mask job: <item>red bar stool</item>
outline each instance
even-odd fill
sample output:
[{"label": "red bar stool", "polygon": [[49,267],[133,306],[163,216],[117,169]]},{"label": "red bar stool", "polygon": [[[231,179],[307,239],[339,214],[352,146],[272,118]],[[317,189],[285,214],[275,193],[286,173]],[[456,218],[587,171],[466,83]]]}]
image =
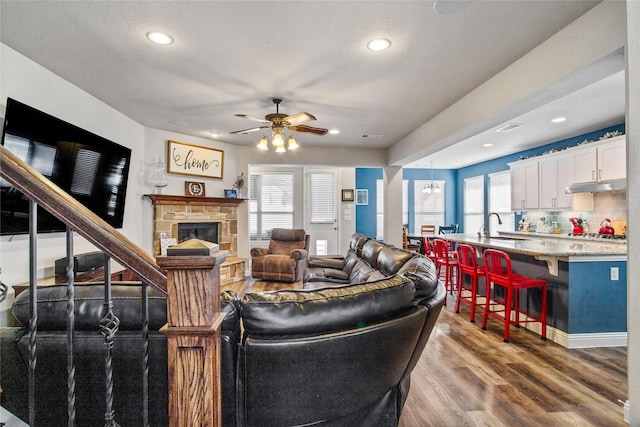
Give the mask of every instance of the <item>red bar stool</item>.
[{"label": "red bar stool", "polygon": [[[458,257],[458,292],[455,311],[459,314],[459,310],[461,301],[471,305],[470,321],[475,323],[475,312],[477,300],[478,288],[478,279],[485,276],[485,269],[483,265],[478,265],[475,250],[472,246],[459,243],[456,250]],[[466,284],[464,278],[465,275],[470,276],[470,283]],[[462,294],[469,293],[466,295]]]},{"label": "red bar stool", "polygon": [[427,236],[422,236],[424,252],[424,255],[428,258],[435,262],[435,255],[432,244]]},{"label": "red bar stool", "polygon": [[454,278],[457,278],[457,274],[454,273],[454,269],[457,273],[458,265],[458,258],[451,253],[450,254],[447,242],[441,239],[434,239],[433,244],[435,259],[436,269],[438,277],[441,277],[442,267],[444,267],[444,283],[447,291],[449,291],[452,295],[454,288]]},{"label": "red bar stool", "polygon": [[[493,249],[485,249],[483,256],[486,279],[486,299],[483,317],[482,329],[486,329],[487,320],[490,316],[505,323],[504,336],[504,342],[509,342],[510,323],[514,323],[517,327],[520,323],[541,322],[541,339],[546,340],[547,292],[547,285],[546,281],[520,275],[512,273],[511,261],[509,255],[505,252]],[[541,314],[539,315],[519,309],[519,289],[540,288],[542,292]],[[504,297],[495,296],[495,289],[499,286],[504,289]],[[515,312],[515,320],[511,320],[511,311]],[[525,314],[525,320],[520,320],[520,313]],[[496,314],[500,312],[504,313],[504,318]],[[496,307],[495,311],[490,307]]]}]

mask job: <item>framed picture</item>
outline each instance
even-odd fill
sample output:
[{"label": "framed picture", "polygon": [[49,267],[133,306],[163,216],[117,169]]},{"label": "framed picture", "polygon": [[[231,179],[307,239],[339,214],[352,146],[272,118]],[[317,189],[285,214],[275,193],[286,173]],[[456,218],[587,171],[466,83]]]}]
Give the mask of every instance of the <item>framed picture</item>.
[{"label": "framed picture", "polygon": [[205,182],[199,182],[185,181],[185,194],[188,196],[205,197]]},{"label": "framed picture", "polygon": [[356,205],[368,205],[368,190],[366,189],[356,189]]},{"label": "framed picture", "polygon": [[353,189],[342,189],[342,201],[354,201],[354,193]]},{"label": "framed picture", "polygon": [[198,176],[210,178],[223,178],[223,174],[224,152],[221,150],[168,140],[168,145],[167,168],[168,173]]},{"label": "framed picture", "polygon": [[236,199],[237,197],[237,193],[235,189],[226,189],[224,190],[225,198],[231,198]]}]

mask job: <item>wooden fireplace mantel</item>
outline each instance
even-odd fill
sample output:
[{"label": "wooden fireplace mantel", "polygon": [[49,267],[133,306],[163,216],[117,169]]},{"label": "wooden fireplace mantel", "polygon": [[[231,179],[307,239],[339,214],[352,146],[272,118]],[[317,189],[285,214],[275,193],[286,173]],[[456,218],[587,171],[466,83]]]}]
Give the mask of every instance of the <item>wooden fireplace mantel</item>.
[{"label": "wooden fireplace mantel", "polygon": [[184,196],[157,194],[147,194],[143,196],[150,199],[154,205],[186,205],[209,206],[226,206],[237,207],[246,199],[221,198],[211,197]]}]

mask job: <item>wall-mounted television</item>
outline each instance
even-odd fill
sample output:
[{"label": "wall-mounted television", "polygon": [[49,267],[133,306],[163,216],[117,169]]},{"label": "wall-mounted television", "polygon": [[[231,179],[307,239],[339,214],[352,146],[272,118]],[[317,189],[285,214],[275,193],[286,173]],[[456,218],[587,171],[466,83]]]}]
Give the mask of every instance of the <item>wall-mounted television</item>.
[{"label": "wall-mounted television", "polygon": [[[122,228],[131,150],[123,146],[8,97],[1,140],[2,145],[64,190],[112,226],[118,228]],[[5,180],[0,178],[0,234],[5,235],[23,234],[29,232],[29,203],[26,197]],[[56,218],[39,207],[37,228],[39,233],[64,231],[66,227]]]}]

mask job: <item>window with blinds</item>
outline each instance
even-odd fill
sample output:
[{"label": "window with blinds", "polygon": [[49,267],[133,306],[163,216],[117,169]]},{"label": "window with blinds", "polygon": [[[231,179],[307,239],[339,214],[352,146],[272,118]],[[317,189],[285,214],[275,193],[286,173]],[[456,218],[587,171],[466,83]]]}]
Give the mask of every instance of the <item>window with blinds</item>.
[{"label": "window with blinds", "polygon": [[335,194],[335,173],[310,172],[309,176],[310,200],[310,222],[317,224],[335,223],[335,203],[336,199]]},{"label": "window with blinds", "polygon": [[478,232],[484,223],[485,212],[484,214],[484,176],[477,176],[464,179],[464,230],[466,234],[472,234]]},{"label": "window with blinds", "polygon": [[493,231],[504,231],[513,232],[515,229],[515,216],[511,209],[511,193],[510,170],[489,174],[489,212],[496,212],[501,217],[502,223],[500,226],[496,217],[492,216],[490,219],[490,226],[493,234],[498,234]]},{"label": "window with blinds", "polygon": [[274,173],[263,173],[250,175],[249,224],[250,240],[269,240],[272,228],[293,228],[294,209],[293,200],[294,177],[293,172],[278,172]]},{"label": "window with blinds", "polygon": [[421,224],[433,224],[437,227],[444,224],[444,204],[446,190],[445,185],[445,181],[434,181],[441,189],[440,193],[433,192],[428,194],[422,191],[427,184],[431,184],[431,180],[414,180],[414,233],[420,236]]}]

